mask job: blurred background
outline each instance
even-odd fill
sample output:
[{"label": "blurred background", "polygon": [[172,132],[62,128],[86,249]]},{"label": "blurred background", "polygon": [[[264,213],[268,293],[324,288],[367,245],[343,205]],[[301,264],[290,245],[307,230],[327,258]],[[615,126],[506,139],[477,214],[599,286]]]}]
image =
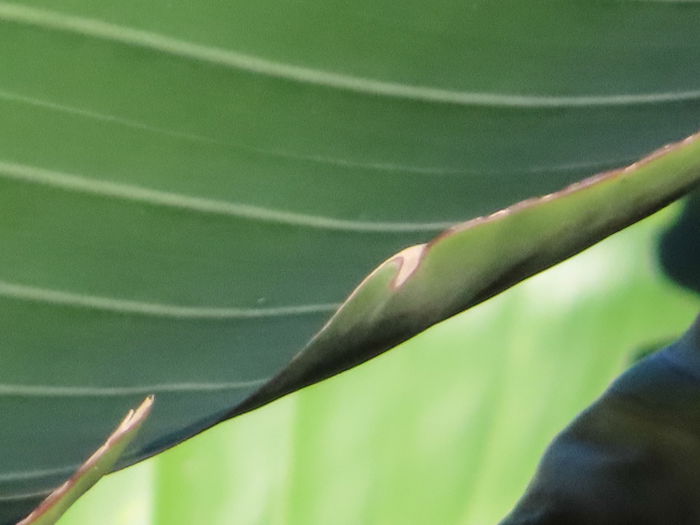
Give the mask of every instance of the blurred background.
[{"label": "blurred background", "polygon": [[226,422],[159,456],[107,477],[72,508],[59,525],[179,525],[206,524],[220,525],[494,524],[510,509],[527,484],[546,445],[565,424],[603,391],[608,382],[636,359],[678,337],[692,321],[699,305],[695,296],[672,283],[659,269],[657,240],[681,210],[677,204],[499,296],[437,326],[371,362],[232,421]]}]

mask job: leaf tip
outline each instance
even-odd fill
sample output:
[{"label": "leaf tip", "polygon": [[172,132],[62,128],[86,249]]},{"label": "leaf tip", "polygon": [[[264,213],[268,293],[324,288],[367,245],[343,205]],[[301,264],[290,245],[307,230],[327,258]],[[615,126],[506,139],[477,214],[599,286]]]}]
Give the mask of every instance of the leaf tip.
[{"label": "leaf tip", "polygon": [[403,250],[390,259],[390,262],[394,262],[398,264],[398,271],[391,284],[393,290],[395,290],[399,288],[413,275],[420,265],[428,244],[419,244],[407,248]]},{"label": "leaf tip", "polygon": [[148,395],[136,409],[131,409],[108,438],[81,466],[70,478],[52,492],[26,517],[16,525],[49,525],[55,523],[74,501],[87,490],[112,468],[125,448],[132,440],[150,414],[155,399],[155,395]]}]

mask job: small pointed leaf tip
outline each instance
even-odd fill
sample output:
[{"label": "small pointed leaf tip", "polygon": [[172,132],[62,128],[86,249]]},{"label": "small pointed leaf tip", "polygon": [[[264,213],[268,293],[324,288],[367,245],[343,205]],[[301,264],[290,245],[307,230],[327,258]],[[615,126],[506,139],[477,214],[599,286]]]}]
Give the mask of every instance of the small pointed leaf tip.
[{"label": "small pointed leaf tip", "polygon": [[17,525],[53,525],[68,509],[75,501],[105,475],[109,473],[126,448],[132,441],[151,412],[155,396],[151,395],[144,400],[138,408],[130,410],[114,431],[107,439],[104,444],[85,461],[72,477],[48,495],[27,517],[20,521]]}]

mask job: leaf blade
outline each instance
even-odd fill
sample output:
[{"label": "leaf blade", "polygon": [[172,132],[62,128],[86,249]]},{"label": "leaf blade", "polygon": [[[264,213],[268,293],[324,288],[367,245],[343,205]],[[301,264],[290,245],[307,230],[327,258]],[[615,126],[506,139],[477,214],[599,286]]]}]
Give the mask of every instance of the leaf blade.
[{"label": "leaf blade", "polygon": [[[658,145],[684,136],[697,126],[700,102],[686,95],[697,90],[696,6],[603,2],[586,4],[506,1],[500,4],[440,1],[427,13],[422,2],[279,2],[192,3],[181,0],[105,5],[85,0],[0,2],[0,116],[0,160],[16,172],[52,175],[53,186],[32,177],[0,176],[0,281],[23,289],[24,298],[0,293],[3,366],[0,383],[12,387],[0,396],[0,409],[14,430],[0,435],[0,498],[13,498],[54,488],[137,396],[47,396],[51,389],[121,391],[159,385],[221,385],[265,379],[276,373],[328,318],[323,312],[273,319],[187,319],[90,308],[31,300],[37,294],[101,304],[168,306],[171,313],[239,311],[337,303],[375,264],[403,247],[429,239],[430,231],[415,231],[415,225],[445,224],[492,211],[524,197],[553,190],[597,170],[619,166]],[[162,393],[159,412],[123,458],[123,465],[159,451],[203,429],[252,392],[246,388]],[[257,58],[278,68],[326,73],[364,85],[355,90],[266,74],[199,56],[204,52]],[[87,181],[101,188],[143,190],[141,200],[67,188]],[[336,226],[397,224],[408,231],[348,231]],[[306,224],[254,219],[262,209],[268,218],[305,217]],[[308,217],[330,219],[335,229],[310,228]],[[163,194],[180,202],[196,206],[163,206]],[[425,91],[461,98],[447,103]],[[36,436],[35,420],[44,421],[45,436]],[[84,434],[77,437],[66,430],[80,423]],[[64,436],[53,450],[42,441]],[[134,375],[130,364],[137,360],[144,366]],[[659,23],[668,31],[648,31]],[[397,89],[412,96],[393,96]]]},{"label": "leaf blade", "polygon": [[593,176],[553,194],[524,201],[486,217],[481,217],[453,227],[427,244],[413,246],[390,258],[376,269],[357,287],[323,328],[286,368],[231,413],[236,415],[364,362],[417,334],[434,324],[490,298],[523,280],[587,248],[623,228],[660,209],[700,184],[700,134],[695,134],[678,143],[663,148],[626,168]]}]

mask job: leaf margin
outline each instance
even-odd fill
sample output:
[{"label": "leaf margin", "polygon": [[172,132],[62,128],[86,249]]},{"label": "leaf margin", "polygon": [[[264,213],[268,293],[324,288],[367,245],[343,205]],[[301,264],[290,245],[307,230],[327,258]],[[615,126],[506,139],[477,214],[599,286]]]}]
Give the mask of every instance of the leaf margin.
[{"label": "leaf margin", "polygon": [[[552,193],[523,200],[499,211],[452,226],[428,242],[408,247],[383,262],[365,277],[303,349],[279,372],[218,421],[225,420],[253,410],[293,392],[314,384],[365,362],[409,339],[433,325],[481,303],[522,281],[563,261],[665,207],[700,185],[700,131],[677,142],[665,145],[628,166],[592,175]],[[452,243],[463,243],[465,237],[504,225],[508,225],[543,210],[556,211],[557,204],[581,197],[589,199],[607,191],[625,195],[625,210],[593,228],[582,219],[591,220],[584,212],[577,225],[590,230],[585,237],[571,236],[564,248],[548,253],[541,260],[537,257],[506,266],[506,270],[475,293],[466,295],[435,316],[413,316],[416,328],[400,326],[411,313],[404,308],[406,297],[420,297],[425,307],[424,296],[436,295],[430,278],[421,278],[420,271],[436,272],[429,266],[446,266],[433,253],[443,251]],[[662,180],[660,187],[642,184],[647,179],[654,180],[666,168],[675,176],[667,188]],[[355,354],[347,350],[335,350],[337,340],[350,341],[349,347],[360,350]],[[551,245],[551,233],[537,247]],[[359,321],[353,322],[352,317],[364,311],[370,315],[358,315]],[[634,190],[638,193],[629,197],[629,190]],[[388,294],[383,299],[380,294],[387,290]],[[389,335],[380,334],[386,328]],[[368,348],[362,350],[363,342]],[[346,318],[351,320],[344,326]]]},{"label": "leaf margin", "polygon": [[28,515],[16,524],[19,525],[52,525],[67,511],[70,506],[105,475],[110,472],[126,448],[136,436],[151,412],[154,401],[154,395],[149,395],[136,409],[131,409],[107,439],[78,469],[70,478],[52,492]]}]

